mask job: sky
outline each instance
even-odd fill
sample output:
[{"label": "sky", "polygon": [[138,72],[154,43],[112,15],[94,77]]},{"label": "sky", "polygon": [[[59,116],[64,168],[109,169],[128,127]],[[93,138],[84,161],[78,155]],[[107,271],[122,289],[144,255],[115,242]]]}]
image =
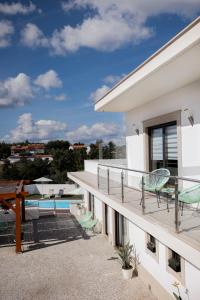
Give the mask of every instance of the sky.
[{"label": "sky", "polygon": [[200,0],[122,0],[72,0],[68,1],[50,0],[16,1],[0,1],[0,141],[15,143],[27,140],[34,142],[45,142],[49,140],[62,139],[72,142],[83,142],[87,144],[101,138],[105,141],[111,140],[119,142],[123,134],[123,115],[119,113],[100,113],[94,111],[94,103],[124,76],[130,72],[146,59],[199,15],[200,9]]}]

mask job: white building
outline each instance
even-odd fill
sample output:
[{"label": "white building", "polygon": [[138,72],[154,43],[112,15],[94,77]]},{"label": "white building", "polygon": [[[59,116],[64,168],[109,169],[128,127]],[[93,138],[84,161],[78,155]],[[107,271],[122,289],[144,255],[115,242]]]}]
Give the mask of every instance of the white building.
[{"label": "white building", "polygon": [[[200,214],[196,207],[198,203],[184,206],[183,216],[178,205],[178,191],[192,185],[200,184],[200,132],[200,18],[198,18],[115,86],[101,99],[95,105],[95,111],[125,112],[126,126],[127,169],[122,161],[85,161],[85,172],[70,173],[68,177],[85,189],[85,202],[88,209],[94,211],[94,216],[102,225],[102,233],[108,236],[108,240],[115,246],[123,245],[128,240],[135,245],[140,258],[139,274],[156,296],[160,299],[174,299],[173,292],[178,293],[171,283],[179,281],[182,300],[200,300]],[[178,184],[175,202],[173,194],[169,201],[169,212],[167,208],[167,196],[161,195],[161,204],[157,206],[156,198],[146,192],[141,206],[141,176],[145,174],[136,171],[151,171],[160,168],[166,168],[170,170],[171,175],[178,175],[177,180]],[[179,263],[179,268],[172,268],[169,264],[170,257]],[[154,252],[150,251],[146,246],[150,239],[154,245]],[[185,178],[196,179],[195,183]],[[174,186],[170,179],[168,186]]]}]

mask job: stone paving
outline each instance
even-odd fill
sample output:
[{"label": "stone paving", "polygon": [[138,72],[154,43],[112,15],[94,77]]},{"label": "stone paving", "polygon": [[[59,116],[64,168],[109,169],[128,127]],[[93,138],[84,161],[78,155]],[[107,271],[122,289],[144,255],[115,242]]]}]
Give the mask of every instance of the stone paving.
[{"label": "stone paving", "polygon": [[69,213],[50,217],[42,218],[35,224],[28,223],[24,226],[25,236],[24,254],[15,254],[15,249],[11,246],[0,246],[0,254],[1,258],[0,269],[1,278],[0,285],[0,299],[5,300],[47,300],[106,300],[119,300],[123,299],[130,300],[156,300],[153,296],[147,289],[139,277],[128,281],[123,280],[121,274],[120,266],[117,260],[112,258],[117,256],[106,238],[102,235],[88,234],[83,233],[75,219]]}]

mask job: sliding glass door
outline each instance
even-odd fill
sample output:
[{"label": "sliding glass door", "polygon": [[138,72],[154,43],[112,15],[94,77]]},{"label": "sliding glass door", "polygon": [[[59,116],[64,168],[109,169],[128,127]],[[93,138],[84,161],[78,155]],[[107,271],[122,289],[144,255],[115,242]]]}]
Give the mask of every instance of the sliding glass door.
[{"label": "sliding glass door", "polygon": [[178,169],[177,146],[177,127],[176,122],[170,122],[172,123],[168,123],[148,128],[149,140],[149,167],[150,171],[161,168],[166,168],[170,170],[171,175],[178,175]]},{"label": "sliding glass door", "polygon": [[122,215],[116,211],[115,212],[115,242],[117,247],[123,246],[124,245],[128,242],[128,228],[127,219]]}]

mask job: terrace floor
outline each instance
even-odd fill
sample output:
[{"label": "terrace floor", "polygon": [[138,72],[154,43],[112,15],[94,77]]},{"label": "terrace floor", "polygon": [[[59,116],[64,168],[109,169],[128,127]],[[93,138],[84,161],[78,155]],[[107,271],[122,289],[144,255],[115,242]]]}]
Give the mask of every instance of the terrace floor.
[{"label": "terrace floor", "polygon": [[153,296],[146,288],[140,278],[136,277],[128,281],[123,280],[121,275],[119,262],[112,258],[116,255],[104,236],[92,234],[85,234],[80,228],[75,218],[68,213],[63,213],[56,216],[40,218],[34,222],[27,222],[24,226],[25,238],[24,253],[16,255],[13,247],[6,245],[0,247],[0,255],[1,259],[0,270],[1,277],[0,286],[0,299],[9,300],[23,300],[27,299],[48,300],[102,300],[107,299],[112,300],[123,300],[127,299],[142,300],[155,300]]},{"label": "terrace floor", "polygon": [[[149,193],[145,193],[145,214],[142,214],[142,208],[140,204],[141,198],[141,191],[128,187],[124,187],[124,202],[122,205],[125,207],[141,216],[141,215],[146,218],[150,221],[160,225],[168,230],[173,233],[175,233],[175,205],[174,200],[169,200],[169,211],[168,213],[166,198],[162,197],[159,209],[155,195]],[[198,250],[200,250],[200,210],[195,208],[190,208],[185,206],[183,211],[183,215],[181,217],[181,209],[179,215],[179,217],[181,222],[180,227],[180,232],[178,235],[178,237],[191,245]],[[97,182],[97,177],[95,174],[85,171],[83,172],[68,173],[72,175],[70,179],[76,178],[82,182],[98,191]],[[109,198],[119,203],[122,203],[121,196],[121,186],[119,182],[115,182],[111,180],[110,183],[110,187]],[[103,181],[101,179],[100,190],[102,193],[107,194],[107,187],[105,177]]]}]

